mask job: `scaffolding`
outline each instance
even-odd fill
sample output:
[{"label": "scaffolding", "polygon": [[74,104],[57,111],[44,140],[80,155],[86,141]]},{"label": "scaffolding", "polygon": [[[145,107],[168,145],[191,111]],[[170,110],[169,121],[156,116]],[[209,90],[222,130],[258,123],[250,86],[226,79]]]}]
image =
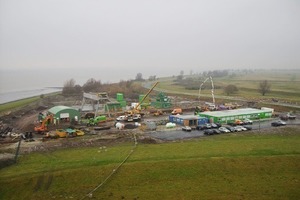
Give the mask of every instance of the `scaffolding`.
[{"label": "scaffolding", "polygon": [[118,104],[121,102],[116,101],[113,99],[109,98],[107,92],[103,92],[99,93],[83,93],[83,98],[81,108],[82,111],[85,104],[90,103],[92,106],[94,112],[95,110],[95,118],[97,115],[100,107],[104,109],[105,113],[107,111],[108,116],[110,117],[110,113],[109,104]]}]

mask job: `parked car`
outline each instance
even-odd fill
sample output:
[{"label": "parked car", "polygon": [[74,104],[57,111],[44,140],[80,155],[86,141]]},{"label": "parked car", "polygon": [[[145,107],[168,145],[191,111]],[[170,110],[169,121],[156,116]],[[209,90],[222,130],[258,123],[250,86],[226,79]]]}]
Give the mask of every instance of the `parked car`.
[{"label": "parked car", "polygon": [[252,127],[250,126],[242,126],[248,130],[252,130]]},{"label": "parked car", "polygon": [[235,132],[238,131],[234,128],[236,127],[230,126],[226,128],[231,132]]},{"label": "parked car", "polygon": [[211,129],[205,129],[204,132],[205,135],[213,135],[214,133],[215,132]]},{"label": "parked car", "polygon": [[281,126],[285,126],[286,124],[287,123],[281,120],[277,120],[279,121],[272,122],[271,125],[272,126],[276,126],[274,127]]},{"label": "parked car", "polygon": [[141,121],[141,115],[140,114],[137,114],[133,115],[132,119],[133,117],[133,121],[137,122],[140,121]]},{"label": "parked car", "polygon": [[214,134],[220,134],[222,132],[217,129],[212,129]]},{"label": "parked car", "polygon": [[115,119],[118,121],[123,121],[127,120],[127,117],[124,115],[120,116]]},{"label": "parked car", "polygon": [[293,119],[291,120],[296,119],[296,116],[289,113],[287,115],[288,119]]},{"label": "parked car", "polygon": [[218,128],[217,124],[213,123],[209,124],[211,125],[211,128]]},{"label": "parked car", "polygon": [[200,125],[197,126],[196,129],[199,130],[209,129],[212,128],[211,124],[207,123],[206,124]]},{"label": "parked car", "polygon": [[189,126],[183,126],[182,129],[184,131],[191,132],[192,130],[193,129]]},{"label": "parked car", "polygon": [[208,129],[212,128],[211,124],[207,123],[205,125],[206,129]]},{"label": "parked car", "polygon": [[229,130],[225,127],[219,127],[219,131],[221,131],[223,133],[229,133],[231,131]]},{"label": "parked car", "polygon": [[243,119],[243,124],[248,125],[249,124],[253,124],[253,121],[249,119],[245,119],[244,121]]},{"label": "parked car", "polygon": [[236,126],[235,128],[241,129],[242,131],[246,131],[247,129],[245,127],[241,126]]},{"label": "parked car", "polygon": [[286,121],[290,118],[286,115],[281,115],[279,118],[282,120]]},{"label": "parked car", "polygon": [[240,132],[244,130],[243,129],[241,126],[238,126],[234,127],[234,128],[236,132]]},{"label": "parked car", "polygon": [[196,130],[201,130],[205,129],[204,126],[205,125],[198,125],[197,127],[196,125]]}]

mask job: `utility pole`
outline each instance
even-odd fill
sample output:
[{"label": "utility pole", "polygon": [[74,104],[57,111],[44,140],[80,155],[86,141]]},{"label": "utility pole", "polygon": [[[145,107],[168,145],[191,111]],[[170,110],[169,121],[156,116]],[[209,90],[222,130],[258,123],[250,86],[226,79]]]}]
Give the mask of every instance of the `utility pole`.
[{"label": "utility pole", "polygon": [[17,163],[17,159],[19,152],[22,139],[22,138],[21,136],[16,150],[15,159],[14,158],[15,162],[16,163]]}]

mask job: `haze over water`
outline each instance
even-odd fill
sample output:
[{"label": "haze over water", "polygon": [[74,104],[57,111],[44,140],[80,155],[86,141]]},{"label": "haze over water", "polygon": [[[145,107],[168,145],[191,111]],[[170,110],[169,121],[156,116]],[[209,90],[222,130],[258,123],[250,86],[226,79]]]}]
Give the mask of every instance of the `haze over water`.
[{"label": "haze over water", "polygon": [[[96,80],[100,80],[103,83],[113,83],[118,82],[121,80],[126,80],[135,79],[135,77],[138,72],[131,70],[121,69],[117,71],[93,69],[87,70],[83,68],[79,70],[54,69],[29,70],[0,70],[0,104],[12,101],[48,93],[59,91],[62,90],[56,88],[62,88],[65,82],[73,78],[76,82],[76,84],[82,85],[87,82],[88,79],[93,78]],[[150,76],[146,74],[142,77],[146,79]],[[179,72],[174,72],[174,74],[179,74]]]}]

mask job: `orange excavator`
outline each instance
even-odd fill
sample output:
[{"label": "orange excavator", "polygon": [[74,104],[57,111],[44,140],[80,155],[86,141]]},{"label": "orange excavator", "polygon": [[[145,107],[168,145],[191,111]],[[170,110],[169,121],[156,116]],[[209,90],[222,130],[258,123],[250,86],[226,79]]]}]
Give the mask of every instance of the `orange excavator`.
[{"label": "orange excavator", "polygon": [[49,115],[45,117],[42,122],[41,125],[34,127],[34,130],[39,133],[41,133],[47,131],[48,131],[48,126],[49,122],[52,122],[53,120],[53,115]]}]

